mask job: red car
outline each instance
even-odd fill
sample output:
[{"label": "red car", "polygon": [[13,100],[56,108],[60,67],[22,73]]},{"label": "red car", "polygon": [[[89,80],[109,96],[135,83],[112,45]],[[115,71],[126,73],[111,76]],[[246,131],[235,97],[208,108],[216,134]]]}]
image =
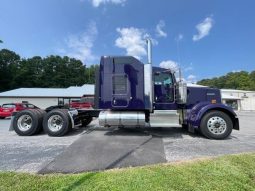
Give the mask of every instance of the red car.
[{"label": "red car", "polygon": [[4,105],[0,106],[0,119],[5,119],[3,118],[9,117],[11,116],[13,112],[21,111],[27,109],[35,109],[39,108],[34,105],[29,103],[8,103],[6,104],[2,104]]}]

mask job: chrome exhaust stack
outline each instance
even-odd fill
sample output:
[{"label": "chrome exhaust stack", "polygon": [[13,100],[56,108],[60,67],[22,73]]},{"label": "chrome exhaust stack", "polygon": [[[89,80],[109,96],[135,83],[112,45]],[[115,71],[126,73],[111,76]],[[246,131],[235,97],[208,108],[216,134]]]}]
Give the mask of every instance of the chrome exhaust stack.
[{"label": "chrome exhaust stack", "polygon": [[144,65],[144,85],[145,103],[145,109],[147,109],[151,112],[153,112],[153,102],[154,90],[153,85],[152,70],[152,43],[151,39],[147,38],[146,40],[147,46],[147,51],[148,63]]},{"label": "chrome exhaust stack", "polygon": [[148,64],[152,64],[152,43],[151,39],[147,38],[146,40],[147,44],[147,52]]}]

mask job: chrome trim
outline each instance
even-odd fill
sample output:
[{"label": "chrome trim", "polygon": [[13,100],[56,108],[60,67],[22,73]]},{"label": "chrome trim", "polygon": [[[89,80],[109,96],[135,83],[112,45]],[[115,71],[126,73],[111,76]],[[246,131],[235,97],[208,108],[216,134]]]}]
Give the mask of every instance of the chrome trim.
[{"label": "chrome trim", "polygon": [[187,85],[186,83],[181,81],[182,82],[178,82],[177,87],[178,85],[178,96],[177,103],[180,104],[186,104],[187,100]]},{"label": "chrome trim", "polygon": [[145,126],[145,113],[141,112],[129,111],[131,112],[125,111],[101,111],[99,115],[99,125],[102,126],[108,127],[113,126],[117,126],[138,127]]},{"label": "chrome trim", "polygon": [[153,98],[154,94],[152,74],[152,68],[150,64],[145,64],[144,67],[144,88],[145,104],[145,108],[149,110],[151,113],[153,110]]},{"label": "chrome trim", "polygon": [[74,109],[73,110],[69,110],[68,113],[69,116],[71,120],[72,130],[75,126],[74,119],[73,117],[77,115],[78,115],[78,110]]},{"label": "chrome trim", "polygon": [[227,128],[227,124],[225,120],[222,118],[218,116],[214,116],[210,118],[207,123],[207,127],[210,132],[216,135],[219,135],[224,134]]},{"label": "chrome trim", "polygon": [[33,121],[30,115],[21,115],[17,121],[17,125],[19,130],[23,132],[28,131],[32,126]]},{"label": "chrome trim", "polygon": [[63,118],[59,115],[52,115],[48,120],[48,129],[49,127],[50,131],[55,132],[57,132],[61,129],[62,129],[64,122]]},{"label": "chrome trim", "polygon": [[146,42],[147,42],[147,46],[148,50],[147,51],[148,59],[148,63],[144,65],[144,88],[145,104],[145,108],[149,110],[151,112],[153,112],[153,106],[154,90],[152,72],[152,44],[150,39],[147,39]]},{"label": "chrome trim", "polygon": [[146,39],[147,45],[147,52],[148,60],[148,64],[152,64],[152,42],[150,38],[148,38]]},{"label": "chrome trim", "polygon": [[177,110],[154,110],[154,113],[150,114],[150,119],[149,126],[152,127],[181,127],[180,122],[180,116]]}]

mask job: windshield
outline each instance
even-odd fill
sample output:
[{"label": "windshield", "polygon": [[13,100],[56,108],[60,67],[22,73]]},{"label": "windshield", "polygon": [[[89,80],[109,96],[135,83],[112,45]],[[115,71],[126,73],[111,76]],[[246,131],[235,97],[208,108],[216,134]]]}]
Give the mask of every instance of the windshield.
[{"label": "windshield", "polygon": [[2,108],[15,108],[15,105],[13,104],[4,104],[3,103]]}]

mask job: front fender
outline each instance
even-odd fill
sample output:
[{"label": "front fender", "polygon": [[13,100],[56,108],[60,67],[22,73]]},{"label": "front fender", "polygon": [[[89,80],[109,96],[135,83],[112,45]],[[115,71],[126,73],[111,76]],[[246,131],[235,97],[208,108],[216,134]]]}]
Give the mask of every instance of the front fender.
[{"label": "front fender", "polygon": [[195,128],[199,128],[201,120],[206,113],[212,110],[221,111],[227,114],[232,120],[234,129],[239,130],[239,121],[237,116],[233,109],[223,104],[212,104],[209,102],[203,102],[196,104],[190,111],[188,117],[188,123],[194,127]]}]

